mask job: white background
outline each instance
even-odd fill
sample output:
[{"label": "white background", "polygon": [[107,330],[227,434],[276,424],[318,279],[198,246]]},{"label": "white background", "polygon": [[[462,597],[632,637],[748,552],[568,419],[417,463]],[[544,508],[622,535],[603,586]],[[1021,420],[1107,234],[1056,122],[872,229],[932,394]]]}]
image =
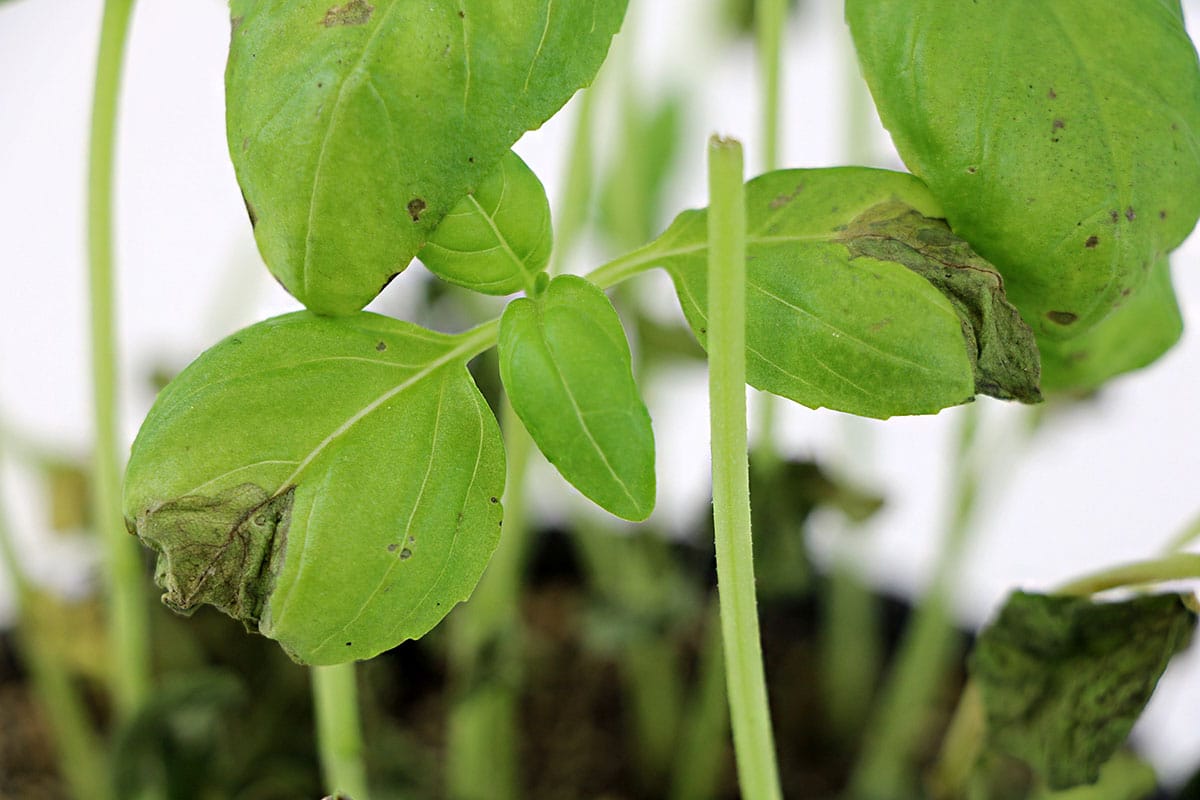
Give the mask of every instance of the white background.
[{"label": "white background", "polygon": [[[154,364],[182,365],[229,331],[296,306],[261,267],[225,148],[222,78],[228,36],[227,7],[217,0],[142,0],[133,19],[121,112],[118,187],[119,294],[124,436],[129,441],[152,399],[144,374]],[[979,625],[1013,587],[1044,589],[1075,575],[1118,562],[1152,557],[1200,508],[1200,346],[1192,332],[1156,366],[1118,382],[1093,404],[1053,417],[1029,444],[1019,434],[1025,410],[984,400],[984,433],[994,457],[977,530],[956,581],[960,617]],[[93,64],[101,10],[100,0],[19,0],[0,5],[0,386],[0,413],[5,429],[71,454],[86,454],[91,431],[84,226],[84,175]],[[782,443],[789,451],[836,460],[846,473],[886,492],[887,511],[850,542],[833,519],[820,518],[813,539],[819,556],[848,551],[876,583],[907,594],[922,589],[939,546],[945,474],[957,410],[931,417],[868,422],[791,406],[782,410]],[[716,34],[714,0],[635,0],[618,48],[635,48],[632,63],[648,98],[677,87],[688,90],[690,134],[668,208],[704,205],[704,148],[710,131],[733,135],[747,143],[749,172],[758,171],[755,61],[749,42],[731,45]],[[783,159],[786,166],[825,166],[848,162],[848,103],[866,102],[841,19],[840,2],[809,0],[788,28]],[[681,371],[647,386],[660,452],[659,524],[683,532],[708,489],[704,373]],[[1168,780],[1199,764],[1200,655],[1199,651],[1172,666],[1136,735]],[[78,592],[94,573],[95,556],[88,541],[52,536],[43,529],[40,488],[28,474],[9,466],[4,486],[27,568],[38,580]],[[517,146],[556,202],[573,107]],[[1200,314],[1200,242],[1194,235],[1173,260],[1177,290],[1190,329]],[[873,115],[867,136],[874,165],[901,166]],[[394,310],[421,268],[414,266],[379,300]],[[573,268],[582,272],[601,262],[602,254],[584,252]],[[0,620],[11,613],[12,599],[0,584]],[[663,309],[676,314],[668,286],[659,282]],[[1195,36],[1200,2],[1185,2]],[[547,470],[541,478],[555,493],[560,479]]]}]

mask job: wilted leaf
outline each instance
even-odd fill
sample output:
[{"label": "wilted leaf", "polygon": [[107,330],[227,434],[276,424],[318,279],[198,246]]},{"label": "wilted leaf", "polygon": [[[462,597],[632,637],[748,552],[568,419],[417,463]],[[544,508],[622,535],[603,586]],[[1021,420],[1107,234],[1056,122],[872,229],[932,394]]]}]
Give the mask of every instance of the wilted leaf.
[{"label": "wilted leaf", "polygon": [[1104,603],[1078,597],[1038,595],[1015,591],[997,617],[980,635],[970,661],[971,676],[978,681],[986,710],[990,744],[1025,761],[1038,771],[1051,789],[1060,790],[1096,781],[1103,766],[1124,742],[1154,690],[1170,659],[1189,645],[1197,616],[1185,606],[1181,595],[1168,594],[1140,597],[1128,601]]}]

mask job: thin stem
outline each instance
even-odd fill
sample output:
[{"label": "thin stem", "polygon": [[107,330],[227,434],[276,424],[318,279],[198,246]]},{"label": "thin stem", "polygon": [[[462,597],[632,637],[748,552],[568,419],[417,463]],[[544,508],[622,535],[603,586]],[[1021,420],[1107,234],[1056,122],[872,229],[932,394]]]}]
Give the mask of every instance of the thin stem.
[{"label": "thin stem", "polygon": [[[787,16],[787,0],[755,0],[755,18],[761,92],[761,147],[764,171],[776,170],[779,165],[782,40]],[[756,467],[771,470],[779,460],[776,437],[778,402],[774,395],[761,391],[757,396],[757,423],[755,445]]]},{"label": "thin stem", "polygon": [[851,796],[860,799],[886,798],[910,792],[915,781],[915,753],[920,744],[934,697],[952,660],[955,639],[949,612],[950,579],[954,574],[972,529],[972,519],[981,481],[972,452],[978,429],[978,408],[973,405],[962,409],[961,423],[952,469],[954,480],[948,524],[930,590],[920,604],[906,629],[889,676],[868,726],[864,749],[851,781]]},{"label": "thin stem", "polygon": [[317,666],[310,669],[317,728],[317,741],[323,778],[328,794],[336,798],[348,798],[352,800],[369,800],[365,767],[363,761],[363,742],[359,715],[356,664],[352,662],[331,666]]},{"label": "thin stem", "polygon": [[755,5],[756,34],[761,86],[761,142],[764,171],[771,171],[779,167],[781,72],[782,41],[787,15],[787,0],[756,0]]},{"label": "thin stem", "polygon": [[649,269],[670,254],[661,251],[656,242],[652,242],[644,246],[629,252],[595,269],[586,276],[589,280],[602,288],[609,288]]},{"label": "thin stem", "polygon": [[[6,508],[0,495],[0,574],[6,574],[15,591],[19,618],[16,632],[19,651],[30,678],[35,698],[46,716],[57,753],[59,769],[76,800],[110,800],[112,796],[108,773],[99,739],[92,727],[82,698],[73,683],[70,671],[62,661],[53,657],[43,642],[31,613],[35,591],[21,568],[9,527]],[[3,465],[3,434],[0,432],[0,465]]]},{"label": "thin stem", "polygon": [[586,222],[593,185],[593,127],[595,89],[587,88],[581,92],[578,101],[579,107],[570,147],[564,189],[556,216],[554,249],[548,274],[552,276],[560,273]]},{"label": "thin stem", "polygon": [[1085,596],[1119,588],[1138,586],[1178,580],[1200,579],[1200,554],[1176,553],[1163,557],[1114,567],[1072,580],[1057,589],[1056,594]]},{"label": "thin stem", "polygon": [[680,742],[671,784],[670,800],[709,800],[717,795],[721,783],[723,759],[729,728],[729,714],[725,691],[726,676],[724,667],[718,603],[712,600],[705,616],[705,631],[700,653],[696,687],[681,728]]},{"label": "thin stem", "polygon": [[505,489],[503,531],[499,544],[472,599],[454,616],[451,632],[450,658],[457,696],[450,715],[446,764],[449,796],[455,800],[517,800],[521,795],[517,746],[518,738],[517,699],[522,680],[520,599],[521,583],[530,536],[526,500],[527,476],[533,443],[507,399],[500,413],[507,458],[507,484]]},{"label": "thin stem", "polygon": [[111,670],[115,705],[119,716],[126,720],[138,709],[150,686],[149,639],[142,564],[136,541],[126,533],[121,513],[117,402],[117,375],[113,251],[113,207],[117,106],[123,58],[133,0],[109,0],[105,2],[97,64],[91,130],[88,189],[89,208],[88,227],[91,309],[91,332],[95,430],[94,479],[95,520],[105,543],[114,664]]},{"label": "thin stem", "polygon": [[1172,538],[1166,547],[1167,552],[1173,552],[1181,550],[1191,544],[1198,538],[1200,538],[1200,514],[1197,514],[1189,523]]},{"label": "thin stem", "polygon": [[714,520],[719,599],[732,726],[740,787],[747,800],[767,800],[781,797],[760,644],[754,572],[747,456],[745,374],[745,249],[746,230],[742,147],[735,141],[713,137],[709,146],[708,284],[709,288],[709,384]]}]

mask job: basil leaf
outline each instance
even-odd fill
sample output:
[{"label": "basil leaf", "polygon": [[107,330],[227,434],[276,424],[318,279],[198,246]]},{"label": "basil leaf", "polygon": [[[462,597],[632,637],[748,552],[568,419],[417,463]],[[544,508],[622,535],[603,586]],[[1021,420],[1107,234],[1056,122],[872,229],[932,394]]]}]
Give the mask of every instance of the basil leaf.
[{"label": "basil leaf", "polygon": [[1042,775],[1050,789],[1059,790],[1098,780],[1101,768],[1124,742],[1171,658],[1189,645],[1197,617],[1178,594],[1164,594],[1106,603],[1078,597],[1050,596],[1016,592],[1011,595],[996,620],[981,632],[968,666],[979,685],[986,712],[989,741],[994,747],[1024,760]]},{"label": "basil leaf", "polygon": [[499,349],[501,377],[513,407],[537,445],[568,482],[608,512],[628,520],[641,521],[651,515],[655,499],[655,451],[651,421],[632,374],[630,350],[619,317],[603,291],[583,278],[566,275],[552,279],[544,293],[535,299],[521,298],[509,303],[501,319]]},{"label": "basil leaf", "polygon": [[1041,341],[1044,388],[1049,392],[1068,392],[1081,393],[1093,391],[1115,376],[1144,367],[1154,362],[1173,346],[1182,335],[1183,321],[1171,281],[1169,262],[1163,257],[1152,271],[1146,284],[1109,316],[1084,334],[1062,342],[1046,340]]},{"label": "basil leaf", "polygon": [[185,612],[208,602],[276,641],[297,661],[322,665],[372,657],[406,639],[421,637],[472,590],[498,541],[505,461],[497,423],[466,371],[465,360],[474,350],[463,340],[367,313],[340,320],[297,313],[259,323],[224,340],[195,360],[160,395],[135,440],[126,476],[124,509],[131,528],[159,555],[156,577],[170,606]]},{"label": "basil leaf", "polygon": [[[813,408],[824,407],[870,417],[931,413],[970,400],[977,391],[1031,400],[1037,398],[1037,354],[1031,336],[1004,301],[996,280],[971,273],[989,268],[937,220],[941,209],[917,178],[905,174],[862,168],[772,171],[747,184],[747,376],[750,384]],[[707,327],[706,211],[687,211],[638,258],[665,268],[672,277],[686,317],[703,345]],[[921,274],[961,272],[948,283],[981,278],[980,288],[952,292],[953,302]],[[950,250],[962,263],[956,266],[941,261]]]},{"label": "basil leaf", "polygon": [[1184,240],[1200,215],[1200,68],[1176,1],[1156,0],[1112,4],[1078,0],[993,0],[949,5],[931,0],[848,0],[846,12],[861,64],[883,120],[908,167],[930,185],[954,231],[1002,271],[1011,299],[1040,336],[1061,339],[1081,334],[1104,319],[1128,290],[1137,291],[1157,260]]},{"label": "basil leaf", "polygon": [[411,261],[441,219],[497,167],[510,146],[526,131],[539,126],[594,77],[623,18],[628,0],[556,3],[548,0],[362,0],[274,3],[234,0],[232,41],[226,75],[228,144],[262,255],[274,274],[288,290],[313,311],[340,315],[360,309]]},{"label": "basil leaf", "polygon": [[534,277],[549,264],[553,241],[549,203],[542,185],[531,169],[514,153],[509,151],[502,160],[499,168],[489,175],[474,192],[464,197],[441,222],[419,254],[422,264],[443,280],[486,294],[507,295],[524,288],[532,290]]}]

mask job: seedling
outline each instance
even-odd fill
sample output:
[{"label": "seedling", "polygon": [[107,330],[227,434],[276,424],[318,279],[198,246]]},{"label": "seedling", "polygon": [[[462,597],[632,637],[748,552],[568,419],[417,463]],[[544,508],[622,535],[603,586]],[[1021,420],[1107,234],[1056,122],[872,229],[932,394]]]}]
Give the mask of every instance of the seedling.
[{"label": "seedling", "polygon": [[[740,146],[713,141],[711,208],[682,212],[661,236],[584,276],[553,275],[549,204],[538,179],[509,148],[595,78],[628,1],[480,3],[462,0],[271,4],[234,0],[227,91],[229,147],[261,254],[272,273],[308,309],[258,323],[214,345],[162,391],[133,445],[123,493],[126,522],[159,555],[156,577],[168,605],[184,614],[207,602],[275,640],[299,663],[330,666],[367,658],[426,633],[471,594],[501,536],[506,451],[500,428],[467,370],[468,362],[495,346],[511,407],[539,450],[579,492],[618,518],[644,521],[655,506],[654,438],[620,320],[603,291],[654,267],[669,273],[689,327],[713,357],[714,494],[723,625],[740,776],[747,798],[779,796],[757,638],[745,471],[744,383],[804,405],[878,418],[935,413],[983,394],[1031,403],[1053,390],[1087,390],[1158,357],[1180,334],[1166,259],[1200,217],[1200,70],[1177,2],[1148,0],[1111,9],[1086,2],[975,4],[849,0],[846,15],[879,110],[912,174],[857,168],[772,170],[742,186]],[[360,310],[416,257],[447,283],[492,295],[520,292],[499,317],[452,336]],[[1106,731],[1081,769],[1050,769],[1052,787],[1090,779],[1124,736],[1121,724]],[[1161,652],[1132,682],[1149,687],[1184,637],[1173,622]],[[990,682],[1003,659],[993,643],[978,656]],[[1009,729],[996,724],[1001,746],[1027,756]],[[1142,67],[1148,51],[1160,61],[1152,73]],[[1136,715],[1147,691],[1121,711]]]}]

